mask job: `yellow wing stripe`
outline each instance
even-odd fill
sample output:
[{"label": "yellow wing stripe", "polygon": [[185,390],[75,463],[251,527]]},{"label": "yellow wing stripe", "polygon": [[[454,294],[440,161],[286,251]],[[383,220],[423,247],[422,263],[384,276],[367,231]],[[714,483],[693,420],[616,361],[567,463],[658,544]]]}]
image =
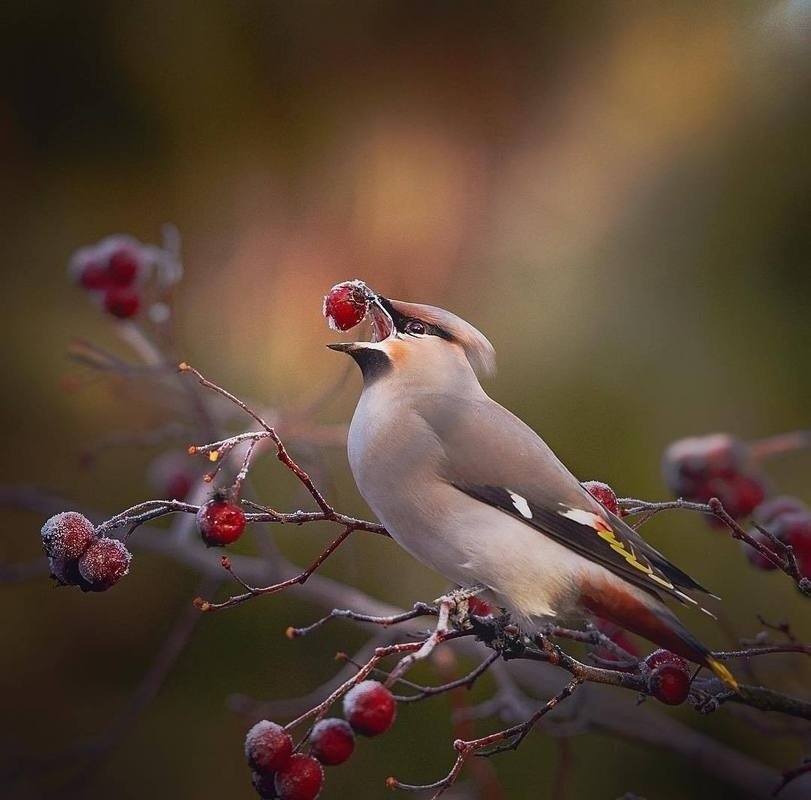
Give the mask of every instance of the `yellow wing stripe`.
[{"label": "yellow wing stripe", "polygon": [[638,560],[632,548],[626,547],[624,543],[617,539],[615,532],[611,528],[601,529],[595,528],[597,535],[608,543],[615,552],[622,556],[629,565],[647,575],[653,581],[669,589],[674,589],[673,584],[654,573],[651,566]]}]

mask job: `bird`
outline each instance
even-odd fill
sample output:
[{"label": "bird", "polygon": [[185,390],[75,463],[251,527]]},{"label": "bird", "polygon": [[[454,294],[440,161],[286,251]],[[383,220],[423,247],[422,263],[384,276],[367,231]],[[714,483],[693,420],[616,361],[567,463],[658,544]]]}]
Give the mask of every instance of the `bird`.
[{"label": "bird", "polygon": [[486,394],[479,379],[495,372],[495,349],[483,333],[456,314],[434,306],[389,299],[368,289],[371,340],[328,344],[331,349],[348,354],[361,369],[363,385],[349,429],[347,449],[350,468],[360,494],[394,540],[413,557],[459,587],[483,587],[484,596],[528,630],[558,619],[603,618],[709,670],[735,691],[738,687],[732,674],[682,623],[664,599],[697,605],[692,593],[710,593],[643,539],[640,534],[594,498],[531,427]]}]

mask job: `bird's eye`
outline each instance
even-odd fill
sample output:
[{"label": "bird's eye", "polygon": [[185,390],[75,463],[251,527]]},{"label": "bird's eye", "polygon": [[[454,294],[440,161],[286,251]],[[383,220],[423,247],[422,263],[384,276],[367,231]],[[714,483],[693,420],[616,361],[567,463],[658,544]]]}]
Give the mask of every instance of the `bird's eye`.
[{"label": "bird's eye", "polygon": [[406,328],[406,332],[413,335],[422,335],[426,333],[426,326],[421,322],[417,320],[412,320],[407,323]]}]

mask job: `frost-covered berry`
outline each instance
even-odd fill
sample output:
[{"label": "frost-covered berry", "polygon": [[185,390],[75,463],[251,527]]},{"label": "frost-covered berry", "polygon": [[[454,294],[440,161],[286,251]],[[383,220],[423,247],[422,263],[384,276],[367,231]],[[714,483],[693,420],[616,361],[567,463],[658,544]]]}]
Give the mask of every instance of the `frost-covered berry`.
[{"label": "frost-covered berry", "polygon": [[366,736],[373,736],[381,734],[390,728],[394,721],[396,714],[396,702],[390,691],[378,681],[366,680],[353,687],[345,696],[343,702],[344,716],[356,732]]},{"label": "frost-covered berry", "polygon": [[613,489],[606,483],[594,480],[582,482],[583,487],[602,505],[613,514],[619,515],[620,511],[618,505],[617,496]]},{"label": "frost-covered berry", "polygon": [[687,662],[676,654],[664,649],[659,649],[646,657],[644,663],[647,669],[647,676],[648,688],[652,696],[666,704],[675,705],[683,703],[688,697],[690,685],[690,672]]},{"label": "frost-covered berry", "polygon": [[245,755],[251,768],[255,771],[266,776],[271,775],[284,766],[290,758],[293,750],[293,743],[290,734],[281,726],[265,719],[255,724],[248,732],[245,741]]},{"label": "frost-covered berry", "polygon": [[120,319],[127,319],[136,315],[140,309],[141,301],[139,293],[133,288],[125,286],[111,286],[105,291],[104,298],[104,307],[107,312]]},{"label": "frost-covered berry", "polygon": [[333,766],[345,762],[351,755],[355,746],[355,736],[351,726],[344,720],[336,718],[330,718],[319,721],[314,727],[310,738],[311,748],[311,754],[323,764]]},{"label": "frost-covered berry", "polygon": [[202,537],[207,546],[226,546],[236,541],[243,533],[246,523],[245,515],[241,508],[231,500],[219,497],[215,497],[201,506],[197,514],[197,524]]},{"label": "frost-covered berry", "polygon": [[658,700],[669,705],[678,705],[686,701],[689,694],[690,682],[690,675],[687,669],[672,663],[664,663],[654,669],[648,677],[648,685],[650,693]]},{"label": "frost-covered berry", "polygon": [[79,571],[82,577],[88,583],[87,589],[93,591],[104,591],[110,588],[128,572],[131,556],[125,545],[120,540],[109,538],[101,538],[92,543],[79,560]]},{"label": "frost-covered berry", "polygon": [[[766,484],[751,456],[749,449],[744,443],[726,434],[715,434],[706,436],[682,439],[670,445],[663,456],[663,471],[666,482],[674,495],[696,502],[705,503],[717,496],[726,510],[733,518],[740,519],[747,516],[762,503],[766,495]],[[714,518],[709,518],[712,524],[723,527],[723,523]]]},{"label": "frost-covered berry", "polygon": [[95,536],[94,526],[84,515],[73,511],[60,513],[48,519],[42,527],[41,532],[43,546],[47,554],[57,559],[70,560],[78,559],[90,545]]},{"label": "frost-covered berry", "polygon": [[251,777],[252,786],[259,796],[265,800],[275,800],[278,796],[275,789],[275,774],[265,775],[256,771],[252,771]]},{"label": "frost-covered berry", "polygon": [[332,330],[346,331],[356,326],[362,321],[369,309],[369,291],[362,281],[356,280],[338,284],[332,287],[324,299],[323,306],[323,312]]},{"label": "frost-covered berry", "polygon": [[324,776],[323,768],[319,762],[311,756],[298,753],[291,756],[288,762],[275,774],[275,788],[280,800],[314,800],[319,794],[323,784]]},{"label": "frost-covered berry", "polygon": [[687,662],[680,656],[666,649],[658,649],[647,656],[644,660],[645,664],[650,671],[661,665],[666,664],[673,664],[685,670],[688,670]]}]

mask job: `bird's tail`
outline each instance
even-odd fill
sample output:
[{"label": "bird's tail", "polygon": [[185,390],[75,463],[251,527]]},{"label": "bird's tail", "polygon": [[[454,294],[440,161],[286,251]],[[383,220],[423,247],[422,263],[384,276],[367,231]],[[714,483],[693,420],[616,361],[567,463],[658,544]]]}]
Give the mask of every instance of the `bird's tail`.
[{"label": "bird's tail", "polygon": [[660,601],[638,595],[609,586],[603,586],[601,591],[586,591],[581,596],[581,602],[587,610],[647,639],[652,642],[693,662],[708,668],[733,691],[739,692],[739,686],[729,669],[712,655],[711,651],[686,629],[672,611]]},{"label": "bird's tail", "polygon": [[666,641],[651,639],[656,642],[661,644],[677,654],[682,656],[709,669],[728,687],[734,692],[739,693],[740,689],[736,679],[728,668],[713,655],[711,651],[707,648],[683,626],[676,616],[667,609],[662,613],[657,611],[657,615],[661,620],[668,630],[663,637]]}]

